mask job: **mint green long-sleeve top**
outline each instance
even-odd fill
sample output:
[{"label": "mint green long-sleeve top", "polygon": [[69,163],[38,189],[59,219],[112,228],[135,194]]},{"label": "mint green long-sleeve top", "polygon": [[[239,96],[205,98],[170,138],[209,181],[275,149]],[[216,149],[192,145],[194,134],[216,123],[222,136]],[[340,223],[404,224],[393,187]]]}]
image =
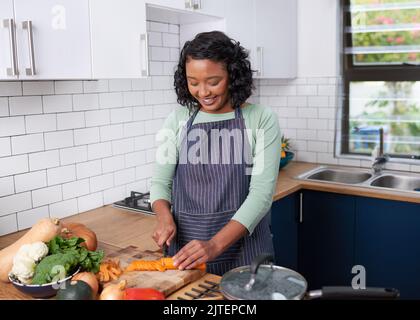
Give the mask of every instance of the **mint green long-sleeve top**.
[{"label": "mint green long-sleeve top", "polygon": [[[253,165],[248,196],[232,218],[243,225],[251,235],[255,228],[271,207],[273,194],[275,189],[278,174],[281,151],[281,136],[277,116],[271,109],[255,104],[249,104],[241,108],[246,128],[246,134],[251,147]],[[171,195],[173,178],[178,160],[181,141],[181,132],[190,116],[187,108],[178,108],[167,116],[162,129],[157,135],[158,146],[151,184],[150,195],[151,202],[162,199],[172,203]],[[235,118],[235,112],[219,114],[213,114],[199,111],[193,124],[226,120]]]}]

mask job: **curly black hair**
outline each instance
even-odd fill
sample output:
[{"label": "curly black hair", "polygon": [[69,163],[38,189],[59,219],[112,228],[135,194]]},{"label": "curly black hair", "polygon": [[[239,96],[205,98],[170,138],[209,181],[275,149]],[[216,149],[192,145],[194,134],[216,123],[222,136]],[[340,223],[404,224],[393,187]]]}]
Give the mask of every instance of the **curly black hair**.
[{"label": "curly black hair", "polygon": [[236,41],[230,38],[220,31],[198,33],[193,40],[185,43],[181,51],[177,68],[174,77],[174,84],[177,97],[177,101],[180,105],[185,106],[189,109],[190,113],[199,108],[199,102],[189,93],[186,74],[186,63],[188,59],[208,59],[215,62],[221,62],[225,65],[228,75],[229,80],[228,91],[232,106],[236,108],[242,105],[251,95],[254,88],[253,82],[252,71],[248,52]]}]

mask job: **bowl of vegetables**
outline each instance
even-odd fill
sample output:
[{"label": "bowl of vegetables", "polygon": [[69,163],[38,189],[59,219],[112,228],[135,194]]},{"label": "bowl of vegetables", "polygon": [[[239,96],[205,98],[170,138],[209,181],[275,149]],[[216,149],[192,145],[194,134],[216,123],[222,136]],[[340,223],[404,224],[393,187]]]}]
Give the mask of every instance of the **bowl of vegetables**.
[{"label": "bowl of vegetables", "polygon": [[[34,298],[49,298],[55,296],[60,288],[64,288],[70,281],[80,270],[78,267],[76,271],[72,272],[67,276],[61,279],[51,282],[43,284],[27,284],[23,283],[12,275],[9,275],[9,281],[13,284],[15,288],[24,293]],[[58,273],[57,275],[58,279],[60,277]],[[61,266],[57,268],[60,269]]]},{"label": "bowl of vegetables", "polygon": [[53,239],[46,243],[39,241],[34,243],[22,245],[13,259],[13,267],[9,274],[9,280],[18,290],[35,298],[48,298],[57,294],[58,290],[64,288],[77,273],[81,271],[98,272],[100,263],[103,257],[103,251],[91,251],[81,245],[84,241],[82,238],[74,237],[67,239],[57,235]]}]

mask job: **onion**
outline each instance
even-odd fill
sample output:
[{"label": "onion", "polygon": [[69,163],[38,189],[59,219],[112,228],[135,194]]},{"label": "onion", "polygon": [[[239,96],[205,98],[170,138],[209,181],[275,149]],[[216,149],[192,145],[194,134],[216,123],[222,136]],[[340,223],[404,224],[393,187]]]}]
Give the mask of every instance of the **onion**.
[{"label": "onion", "polygon": [[77,237],[81,238],[85,240],[85,242],[81,243],[81,245],[86,247],[87,249],[91,251],[95,251],[97,247],[97,238],[95,233],[84,225],[80,223],[76,223],[68,222],[70,223],[65,223],[63,224],[63,228],[61,231],[61,236],[67,239],[71,238],[72,237]]},{"label": "onion", "polygon": [[72,280],[77,280],[82,281],[86,283],[91,287],[93,292],[93,295],[95,298],[98,292],[99,285],[95,275],[91,272],[81,272],[72,277]]},{"label": "onion", "polygon": [[117,284],[110,284],[105,287],[102,292],[99,298],[101,300],[124,300],[125,293],[125,289],[127,284],[127,280],[122,280],[124,281],[121,281]]}]

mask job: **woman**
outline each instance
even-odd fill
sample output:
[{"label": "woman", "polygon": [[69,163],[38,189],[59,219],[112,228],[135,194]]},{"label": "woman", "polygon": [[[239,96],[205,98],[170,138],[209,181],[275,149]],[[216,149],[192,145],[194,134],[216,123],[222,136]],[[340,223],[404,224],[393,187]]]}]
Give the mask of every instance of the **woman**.
[{"label": "woman", "polygon": [[277,117],[270,109],[246,102],[253,92],[252,73],[247,52],[239,44],[221,32],[199,33],[192,41],[186,42],[181,52],[174,82],[178,103],[187,108],[179,108],[170,114],[164,123],[165,143],[159,146],[151,187],[151,200],[158,222],[152,237],[160,247],[167,245],[176,265],[180,270],[191,269],[202,263],[207,263],[207,272],[221,275],[234,267],[250,264],[253,258],[262,252],[273,252],[268,213],[270,209],[279,167],[281,144]]}]

